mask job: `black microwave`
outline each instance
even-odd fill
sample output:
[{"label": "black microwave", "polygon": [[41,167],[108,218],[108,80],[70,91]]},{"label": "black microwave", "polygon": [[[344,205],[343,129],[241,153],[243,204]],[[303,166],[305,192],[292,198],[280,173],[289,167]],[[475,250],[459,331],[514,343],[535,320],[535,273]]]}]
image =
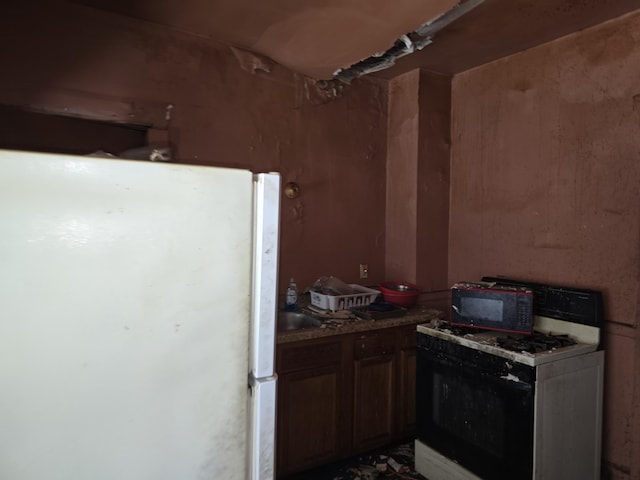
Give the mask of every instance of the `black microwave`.
[{"label": "black microwave", "polygon": [[530,334],[533,330],[533,291],[527,287],[497,285],[493,283],[477,282],[459,282],[452,286],[452,298],[451,325],[524,334]]}]

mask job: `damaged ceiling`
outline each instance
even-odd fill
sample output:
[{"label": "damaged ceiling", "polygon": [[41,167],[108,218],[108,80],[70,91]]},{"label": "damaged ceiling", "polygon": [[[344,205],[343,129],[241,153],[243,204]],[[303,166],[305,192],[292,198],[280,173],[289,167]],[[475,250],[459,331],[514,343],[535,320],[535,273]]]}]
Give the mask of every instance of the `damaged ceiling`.
[{"label": "damaged ceiling", "polygon": [[[640,0],[396,0],[310,0],[303,2],[292,0],[272,0],[265,2],[250,0],[97,0],[74,0],[84,5],[163,25],[263,55],[292,70],[318,80],[329,80],[340,76],[353,77],[363,73],[355,67],[375,63],[369,70],[381,77],[389,78],[415,68],[423,68],[443,74],[454,74],[608,20],[640,8]],[[435,33],[427,27],[439,19],[448,18]],[[423,43],[410,45],[406,39],[417,39]],[[427,32],[421,37],[415,37],[416,30]],[[385,62],[378,62],[386,54]]]}]

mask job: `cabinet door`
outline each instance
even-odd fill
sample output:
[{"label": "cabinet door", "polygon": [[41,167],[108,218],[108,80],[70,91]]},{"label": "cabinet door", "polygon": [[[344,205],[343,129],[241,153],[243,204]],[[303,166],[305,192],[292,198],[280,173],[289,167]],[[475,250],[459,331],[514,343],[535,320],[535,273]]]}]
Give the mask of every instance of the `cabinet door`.
[{"label": "cabinet door", "polygon": [[399,370],[398,374],[399,382],[399,403],[398,410],[399,434],[403,437],[407,437],[414,434],[416,426],[416,353],[415,348],[411,349],[404,349],[399,352],[399,357],[398,364]]},{"label": "cabinet door", "polygon": [[354,448],[359,451],[377,447],[393,441],[396,427],[395,416],[395,361],[394,357],[395,339],[392,335],[387,336],[390,332],[377,332],[359,336],[355,339],[354,386],[354,410],[353,429]]},{"label": "cabinet door", "polygon": [[345,380],[342,368],[342,345],[339,341],[304,344],[296,346],[287,345],[278,349],[277,358],[279,369],[278,373],[277,442],[277,470],[279,475],[297,472],[334,460],[344,454],[345,446],[344,408],[345,388]]},{"label": "cabinet door", "polygon": [[341,391],[341,374],[339,366],[331,365],[301,372],[286,374],[279,378],[278,413],[278,447],[279,473],[286,473],[303,470],[330,460],[339,455],[340,449],[338,432]]},{"label": "cabinet door", "polygon": [[416,422],[416,327],[413,325],[409,327],[404,327],[398,330],[398,377],[399,381],[398,390],[398,434],[402,437],[408,437],[415,434]]}]

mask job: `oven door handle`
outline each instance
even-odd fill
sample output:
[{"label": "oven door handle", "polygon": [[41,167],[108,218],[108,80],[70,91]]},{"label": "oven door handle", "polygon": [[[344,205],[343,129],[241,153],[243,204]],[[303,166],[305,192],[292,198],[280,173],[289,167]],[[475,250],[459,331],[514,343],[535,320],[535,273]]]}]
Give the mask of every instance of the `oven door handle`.
[{"label": "oven door handle", "polygon": [[518,376],[510,373],[500,372],[502,373],[490,374],[484,374],[483,377],[489,379],[498,385],[510,388],[514,388],[520,390],[532,390],[532,384],[519,378]]}]

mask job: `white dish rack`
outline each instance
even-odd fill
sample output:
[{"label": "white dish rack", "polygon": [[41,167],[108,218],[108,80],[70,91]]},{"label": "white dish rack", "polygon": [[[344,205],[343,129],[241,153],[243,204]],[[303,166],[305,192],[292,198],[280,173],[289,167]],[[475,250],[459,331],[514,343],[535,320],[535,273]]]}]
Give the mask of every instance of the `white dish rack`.
[{"label": "white dish rack", "polygon": [[357,284],[350,284],[349,286],[358,293],[343,295],[328,295],[313,291],[310,291],[312,305],[321,309],[335,311],[346,310],[353,307],[366,306],[374,302],[377,296],[380,295],[380,291],[362,286]]}]

